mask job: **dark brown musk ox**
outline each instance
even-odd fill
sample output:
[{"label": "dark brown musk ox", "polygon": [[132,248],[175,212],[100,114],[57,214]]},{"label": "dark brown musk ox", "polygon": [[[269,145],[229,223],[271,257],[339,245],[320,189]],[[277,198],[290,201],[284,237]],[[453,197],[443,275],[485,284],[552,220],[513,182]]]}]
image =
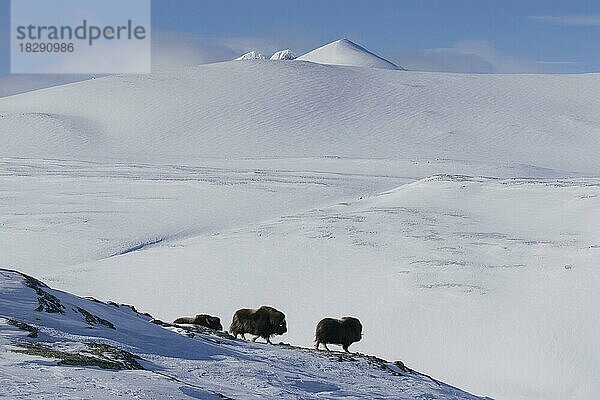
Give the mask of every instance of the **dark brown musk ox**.
[{"label": "dark brown musk ox", "polygon": [[346,352],[349,352],[348,348],[352,343],[360,341],[362,337],[362,325],[358,319],[353,317],[344,317],[340,319],[328,318],[323,319],[317,324],[315,338],[315,348],[318,349],[320,344],[324,345],[325,349],[329,351],[327,344],[334,344],[341,345]]},{"label": "dark brown musk ox", "polygon": [[251,341],[255,341],[261,336],[266,342],[271,344],[270,337],[274,335],[281,335],[287,332],[287,327],[284,313],[269,306],[262,306],[257,309],[241,309],[236,311],[233,317],[229,332],[237,338],[239,334],[246,340],[245,334],[248,333],[256,336]]},{"label": "dark brown musk ox", "polygon": [[183,317],[179,318],[174,321],[175,324],[191,324],[198,325],[215,330],[221,331],[223,328],[221,324],[220,318],[204,314],[199,314],[193,317]]}]

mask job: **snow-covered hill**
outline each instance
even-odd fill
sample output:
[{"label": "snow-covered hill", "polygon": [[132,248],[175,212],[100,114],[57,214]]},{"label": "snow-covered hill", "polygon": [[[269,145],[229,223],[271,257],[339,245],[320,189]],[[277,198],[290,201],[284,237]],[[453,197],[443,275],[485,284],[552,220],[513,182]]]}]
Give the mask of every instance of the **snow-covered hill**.
[{"label": "snow-covered hill", "polygon": [[[600,238],[596,228],[600,222],[600,182],[596,179],[499,179],[437,175],[364,200],[347,201],[324,208],[316,208],[236,229],[221,230],[141,251],[78,266],[51,274],[57,285],[77,288],[78,292],[135,303],[163,318],[174,318],[189,311],[189,304],[204,304],[217,314],[228,315],[250,298],[255,304],[274,303],[289,312],[289,324],[298,327],[285,336],[292,343],[309,346],[314,322],[325,315],[357,314],[365,325],[365,337],[356,347],[358,351],[401,358],[420,369],[461,385],[474,393],[485,393],[501,399],[588,399],[598,392],[600,346],[595,336],[600,326],[599,320],[592,317],[594,305],[600,301],[597,262],[600,252]],[[169,297],[169,303],[149,294],[158,284]],[[559,365],[569,365],[568,370],[555,368]],[[211,282],[197,290],[198,283]]]},{"label": "snow-covered hill", "polygon": [[201,157],[307,157],[329,155],[365,158],[474,160],[506,164],[517,163],[564,170],[600,173],[597,156],[600,152],[600,96],[600,75],[538,76],[516,75],[463,75],[405,72],[366,68],[349,68],[298,62],[238,62],[232,61],[143,76],[114,76],[42,90],[0,99],[0,156],[194,164]]},{"label": "snow-covered hill", "polygon": [[402,70],[404,68],[398,66],[383,58],[374,54],[361,46],[347,39],[340,39],[313,50],[297,58],[299,61],[308,61],[321,64],[338,65],[361,67],[376,68],[397,70],[398,69]]},{"label": "snow-covered hill", "polygon": [[151,316],[138,313],[134,307],[81,298],[52,289],[36,279],[10,270],[0,268],[0,396],[9,398],[68,399],[121,397],[143,399],[286,399],[407,399],[423,398],[445,400],[474,400],[478,398],[407,368],[402,362],[394,363],[358,354],[328,353],[282,345],[255,344],[231,338],[224,334],[208,330],[203,333],[185,327],[153,324]]}]

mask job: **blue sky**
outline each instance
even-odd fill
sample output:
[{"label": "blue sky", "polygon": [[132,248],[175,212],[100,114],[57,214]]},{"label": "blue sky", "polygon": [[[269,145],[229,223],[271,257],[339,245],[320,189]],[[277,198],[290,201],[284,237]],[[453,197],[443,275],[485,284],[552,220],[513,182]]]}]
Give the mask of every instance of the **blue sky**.
[{"label": "blue sky", "polygon": [[[256,49],[265,53],[288,47],[299,54],[341,37],[349,38],[378,54],[411,69],[463,72],[581,72],[600,71],[600,54],[598,47],[600,36],[600,1],[582,0],[565,1],[547,0],[494,1],[480,0],[368,0],[303,0],[153,0],[152,5],[153,57],[163,64],[196,63],[224,60],[247,50]],[[9,0],[0,0],[0,73],[7,73],[9,64],[7,39],[9,26]]]}]

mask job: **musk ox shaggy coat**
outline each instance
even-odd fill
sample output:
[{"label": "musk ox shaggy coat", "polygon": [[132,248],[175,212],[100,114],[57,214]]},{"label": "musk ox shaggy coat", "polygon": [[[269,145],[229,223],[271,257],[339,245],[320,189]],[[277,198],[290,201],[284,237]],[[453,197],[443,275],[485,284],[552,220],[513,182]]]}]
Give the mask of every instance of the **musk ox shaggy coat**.
[{"label": "musk ox shaggy coat", "polygon": [[183,317],[179,318],[174,321],[175,324],[193,324],[198,325],[215,330],[222,330],[223,328],[221,324],[220,318],[204,314],[200,314],[193,317]]},{"label": "musk ox shaggy coat", "polygon": [[315,346],[318,350],[320,344],[324,345],[325,349],[329,350],[326,344],[334,344],[341,345],[346,352],[349,352],[348,348],[352,343],[360,341],[362,337],[362,325],[358,319],[353,317],[344,317],[340,319],[325,318],[320,321],[316,327]]},{"label": "musk ox shaggy coat", "polygon": [[229,331],[233,335],[236,337],[241,334],[244,339],[246,332],[256,336],[251,340],[255,342],[258,337],[261,337],[271,344],[270,337],[274,335],[280,335],[287,332],[287,327],[284,313],[268,306],[263,306],[257,309],[241,309],[235,312]]}]

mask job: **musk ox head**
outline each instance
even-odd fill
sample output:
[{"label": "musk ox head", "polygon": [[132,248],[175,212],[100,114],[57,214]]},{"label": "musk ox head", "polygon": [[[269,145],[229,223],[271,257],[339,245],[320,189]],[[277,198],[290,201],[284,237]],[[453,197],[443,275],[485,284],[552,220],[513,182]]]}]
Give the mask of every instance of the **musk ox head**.
[{"label": "musk ox head", "polygon": [[334,344],[341,345],[346,352],[348,352],[348,348],[352,343],[360,341],[362,337],[362,325],[358,319],[353,317],[344,317],[340,319],[328,318],[321,319],[316,328],[315,341],[316,342],[315,347],[318,348],[321,343],[327,349],[327,344]]},{"label": "musk ox head", "polygon": [[241,309],[235,312],[231,325],[229,329],[230,333],[236,337],[241,334],[244,338],[246,333],[254,335],[253,342],[259,337],[263,338],[270,344],[270,337],[274,335],[280,335],[287,332],[287,326],[284,313],[269,306],[263,306],[257,309]]},{"label": "musk ox head", "polygon": [[220,318],[204,314],[199,314],[193,317],[182,317],[175,320],[174,323],[187,324],[193,324],[201,326],[215,330],[222,330],[223,328],[221,324]]}]

